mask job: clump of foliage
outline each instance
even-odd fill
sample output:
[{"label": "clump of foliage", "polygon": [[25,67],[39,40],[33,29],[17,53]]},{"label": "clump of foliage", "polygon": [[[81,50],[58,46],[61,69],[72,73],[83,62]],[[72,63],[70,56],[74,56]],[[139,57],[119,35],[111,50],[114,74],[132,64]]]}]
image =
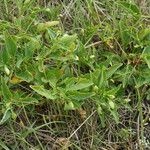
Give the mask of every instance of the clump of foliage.
[{"label": "clump of foliage", "polygon": [[[135,113],[131,119],[133,121],[138,121],[137,126],[138,126],[137,141],[138,145],[142,150],[145,137],[144,132],[144,125],[148,123],[148,114],[144,119],[144,108],[147,103],[149,106],[150,95],[149,91],[150,79],[150,40],[149,17],[139,8],[135,2],[121,1],[113,1],[112,3],[108,0],[105,2],[101,2],[93,0],[89,1],[77,1],[73,3],[66,1],[62,2],[56,1],[48,3],[40,1],[39,2],[31,0],[19,1],[3,0],[4,6],[0,6],[1,13],[0,16],[0,71],[1,75],[0,84],[0,106],[1,118],[0,125],[12,124],[10,128],[12,130],[14,122],[20,124],[21,128],[28,131],[27,135],[21,130],[19,135],[14,135],[23,138],[25,142],[18,146],[18,142],[14,147],[18,148],[26,143],[31,148],[36,142],[33,145],[25,140],[32,133],[36,137],[40,148],[45,149],[38,137],[38,129],[49,125],[51,121],[41,124],[38,117],[37,120],[39,127],[33,127],[35,123],[34,118],[26,117],[33,114],[37,116],[36,108],[41,109],[46,104],[51,104],[55,112],[61,112],[64,116],[70,112],[74,115],[77,110],[80,114],[82,119],[86,117],[84,113],[90,114],[92,110],[96,110],[97,116],[97,126],[101,129],[107,129],[111,120],[116,126],[120,126],[122,129],[116,132],[117,136],[126,140],[130,137],[135,137],[134,132],[129,132],[130,127],[134,129],[135,125],[126,121],[124,126],[121,113],[124,113],[124,109],[129,113]],[[81,149],[79,143],[73,143],[68,145],[68,141],[61,145],[63,148],[70,147]],[[28,121],[30,127],[25,127],[24,117],[19,119],[23,112]],[[62,129],[57,126],[57,120],[53,119],[56,125],[54,129],[58,127],[56,134]],[[99,137],[95,137],[94,144],[89,148],[94,148],[97,142]],[[0,143],[4,149],[8,149],[1,138]],[[34,122],[32,126],[29,120]],[[98,143],[98,147],[103,146]],[[72,134],[68,139],[72,138]],[[4,10],[7,13],[3,14]],[[127,125],[127,128],[122,127]]]}]

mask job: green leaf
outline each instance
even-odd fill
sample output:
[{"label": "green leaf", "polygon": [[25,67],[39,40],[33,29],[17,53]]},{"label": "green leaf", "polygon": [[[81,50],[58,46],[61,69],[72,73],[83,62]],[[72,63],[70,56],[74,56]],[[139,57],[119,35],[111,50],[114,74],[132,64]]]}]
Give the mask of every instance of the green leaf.
[{"label": "green leaf", "polygon": [[32,89],[40,95],[46,97],[47,99],[51,99],[52,100],[57,99],[55,98],[57,97],[48,90],[43,88],[45,87],[41,86],[30,86]]},{"label": "green leaf", "polygon": [[9,107],[5,112],[0,122],[0,125],[4,124],[11,116],[12,112],[11,114],[11,111]]},{"label": "green leaf", "polygon": [[104,86],[105,86],[106,82],[106,69],[103,65],[102,67],[99,71],[98,82],[98,87],[100,88]]},{"label": "green leaf", "polygon": [[49,69],[45,70],[45,77],[41,79],[44,81],[49,83],[51,87],[52,86],[54,89],[54,86],[55,88],[58,81],[62,76],[63,75],[63,71],[59,69],[55,68],[57,69],[53,68],[51,69]]},{"label": "green leaf", "polygon": [[150,70],[150,46],[146,46],[148,47],[145,47],[141,56],[147,64]]},{"label": "green leaf", "polygon": [[19,98],[16,103],[30,104],[34,104],[38,103],[38,99],[32,98],[34,97],[26,97],[24,98]]},{"label": "green leaf", "polygon": [[125,24],[124,21],[120,21],[119,23],[120,35],[122,42],[125,47],[130,43],[132,39],[131,38],[131,31],[129,31],[129,30]]},{"label": "green leaf", "polygon": [[140,71],[140,72],[134,79],[136,86],[136,88],[139,88],[144,85],[149,85],[150,81],[150,73],[148,72],[150,72],[148,67],[146,68],[147,67],[143,67]]},{"label": "green leaf", "polygon": [[30,38],[30,41],[26,44],[25,45],[25,55],[24,53],[25,57],[26,58],[28,59],[33,57],[34,51],[39,49],[40,47],[40,43],[38,39],[34,38]]},{"label": "green leaf", "polygon": [[119,90],[121,86],[121,85],[113,87],[109,90],[106,90],[104,93],[105,96],[106,94],[109,98],[110,95],[110,97],[115,95]]},{"label": "green leaf", "polygon": [[77,35],[76,34],[72,35],[65,34],[64,36],[60,38],[60,42],[64,44],[65,45],[69,45],[74,42],[75,42],[76,38],[77,40]]},{"label": "green leaf", "polygon": [[20,68],[21,64],[23,63],[24,59],[22,56],[18,56],[20,57],[17,57],[16,66],[18,68]]},{"label": "green leaf", "polygon": [[9,63],[10,60],[9,55],[7,51],[7,50],[4,49],[1,53],[0,56],[1,61],[5,64]]},{"label": "green leaf", "polygon": [[[63,53],[61,51],[57,51],[55,50],[61,49],[64,51],[67,51],[74,52],[74,51],[76,48],[76,44],[75,44],[77,37],[77,35],[76,34],[72,35],[64,34],[66,35],[64,35],[60,38],[55,40],[55,41],[52,48],[53,50],[53,52],[54,50],[56,55],[57,54],[61,55]],[[70,55],[72,54],[71,52]]]},{"label": "green leaf", "polygon": [[4,79],[2,77],[1,79],[1,83],[2,85],[1,86],[2,94],[5,100],[10,100],[12,97],[12,95],[9,89],[9,88],[6,83]]},{"label": "green leaf", "polygon": [[8,53],[11,57],[14,57],[16,53],[17,48],[16,43],[12,36],[10,35],[6,32],[4,33],[5,37],[5,43],[6,49]]},{"label": "green leaf", "polygon": [[106,75],[107,79],[109,79],[120,67],[124,64],[121,63],[117,63],[119,64],[114,64],[114,65],[108,68]]},{"label": "green leaf", "polygon": [[101,115],[103,111],[102,110],[101,106],[99,105],[97,109],[99,115]]},{"label": "green leaf", "polygon": [[99,105],[97,109],[98,114],[101,122],[102,127],[104,128],[106,126],[105,121],[105,116],[102,109],[100,105]]},{"label": "green leaf", "polygon": [[65,103],[64,110],[75,110],[75,108],[73,102],[69,101],[71,102]]},{"label": "green leaf", "polygon": [[139,78],[135,79],[136,84],[136,88],[139,88],[145,84],[146,84],[145,79],[141,77],[137,77]]},{"label": "green leaf", "polygon": [[68,98],[76,100],[80,101],[78,100],[82,100],[90,98],[96,94],[91,92],[86,92],[72,91],[74,92],[69,92],[67,93],[68,95],[67,94]]},{"label": "green leaf", "polygon": [[[68,86],[68,83],[67,86],[66,91],[75,91],[83,89],[91,86],[92,84],[93,86],[93,82],[87,79],[83,78],[79,78],[77,82],[74,84],[72,84]],[[75,82],[73,80],[73,78],[71,82]]]},{"label": "green leaf", "polygon": [[139,37],[142,41],[146,41],[150,40],[150,28],[147,28],[143,30],[139,33]]},{"label": "green leaf", "polygon": [[29,82],[31,82],[33,79],[33,75],[27,70],[25,71],[23,71],[16,73],[16,76],[24,81]]},{"label": "green leaf", "polygon": [[137,5],[133,4],[130,2],[131,3],[125,2],[119,2],[120,7],[121,6],[127,11],[131,14],[135,16],[140,16],[141,13],[139,7],[138,9]]},{"label": "green leaf", "polygon": [[118,112],[114,109],[111,111],[111,115],[115,118],[114,119],[118,125],[119,121],[119,116]]},{"label": "green leaf", "polygon": [[10,75],[10,71],[6,65],[4,65],[4,70],[7,76],[8,75],[9,76]]},{"label": "green leaf", "polygon": [[111,109],[114,109],[115,107],[115,105],[113,101],[109,100],[109,105]]},{"label": "green leaf", "polygon": [[24,3],[25,5],[30,3],[30,0],[25,0]]},{"label": "green leaf", "polygon": [[50,21],[43,23],[39,23],[37,27],[38,32],[39,31],[43,31],[51,27],[55,26],[59,24],[59,21]]}]

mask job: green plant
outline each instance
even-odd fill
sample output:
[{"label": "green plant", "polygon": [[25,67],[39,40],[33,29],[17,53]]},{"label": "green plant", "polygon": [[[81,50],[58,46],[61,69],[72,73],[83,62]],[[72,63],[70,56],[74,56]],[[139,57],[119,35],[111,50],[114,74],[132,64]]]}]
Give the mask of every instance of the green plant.
[{"label": "green plant", "polygon": [[[125,126],[134,127],[133,122],[137,121],[139,131],[138,136],[138,145],[142,150],[142,145],[139,140],[144,138],[144,122],[143,107],[145,101],[149,100],[150,70],[150,30],[147,24],[149,16],[143,13],[135,1],[112,1],[108,0],[101,2],[94,0],[87,0],[83,1],[79,0],[71,2],[67,0],[63,2],[53,1],[48,3],[45,1],[21,1],[3,0],[3,6],[0,5],[0,20],[0,72],[1,76],[0,83],[0,107],[1,117],[0,126],[9,123],[17,122],[23,109],[23,111],[29,127],[24,127],[24,124],[18,123],[25,131],[20,131],[19,135],[13,132],[14,136],[21,140],[23,144],[31,146],[26,140],[28,136],[34,134],[41,149],[45,149],[38,137],[40,131],[35,126],[32,119],[28,118],[28,114],[33,114],[37,116],[36,107],[42,108],[44,104],[53,104],[55,115],[58,112],[66,117],[68,113],[73,112],[72,119],[78,110],[82,119],[83,112],[88,114],[94,109],[98,114],[97,125],[99,130],[108,128],[111,121],[117,126],[122,125],[122,117],[120,114],[124,108],[128,112],[132,113],[133,117],[132,123],[125,122]],[[121,130],[117,133],[120,139],[125,133],[128,138],[131,133],[127,130]],[[44,121],[43,125],[38,125],[42,128],[54,128],[48,126],[49,124],[43,115]],[[101,138],[97,135],[98,131],[95,131],[95,136],[96,142]],[[61,130],[58,126],[56,121],[54,121],[56,126],[56,133]],[[3,148],[7,149],[3,140],[0,143]],[[79,143],[75,143],[71,144],[78,148]],[[134,120],[137,115],[140,120]],[[133,108],[135,113],[131,112]]]}]

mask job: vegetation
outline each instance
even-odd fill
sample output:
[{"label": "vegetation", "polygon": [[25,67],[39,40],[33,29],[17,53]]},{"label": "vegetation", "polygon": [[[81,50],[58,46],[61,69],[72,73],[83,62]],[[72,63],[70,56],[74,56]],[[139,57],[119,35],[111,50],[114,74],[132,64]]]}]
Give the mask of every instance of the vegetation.
[{"label": "vegetation", "polygon": [[0,7],[0,113],[0,130],[1,134],[0,139],[0,150],[47,150],[51,149],[74,150],[117,150],[121,149],[130,150],[145,150],[150,148],[150,44],[150,2],[145,0],[60,0],[1,0]]}]

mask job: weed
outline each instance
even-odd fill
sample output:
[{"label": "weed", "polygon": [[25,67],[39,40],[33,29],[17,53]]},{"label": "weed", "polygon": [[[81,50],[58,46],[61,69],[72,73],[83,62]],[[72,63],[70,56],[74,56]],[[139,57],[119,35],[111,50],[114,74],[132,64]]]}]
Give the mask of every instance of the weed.
[{"label": "weed", "polygon": [[150,131],[147,127],[149,124],[149,114],[150,56],[149,2],[128,1],[112,1],[108,0],[104,1],[92,0],[51,1],[19,0],[14,1],[10,0],[2,0],[0,7],[0,72],[1,76],[0,83],[0,105],[2,134],[0,138],[0,146],[4,149],[62,149],[128,149],[144,149],[149,146],[146,137],[145,130],[149,135]]}]

